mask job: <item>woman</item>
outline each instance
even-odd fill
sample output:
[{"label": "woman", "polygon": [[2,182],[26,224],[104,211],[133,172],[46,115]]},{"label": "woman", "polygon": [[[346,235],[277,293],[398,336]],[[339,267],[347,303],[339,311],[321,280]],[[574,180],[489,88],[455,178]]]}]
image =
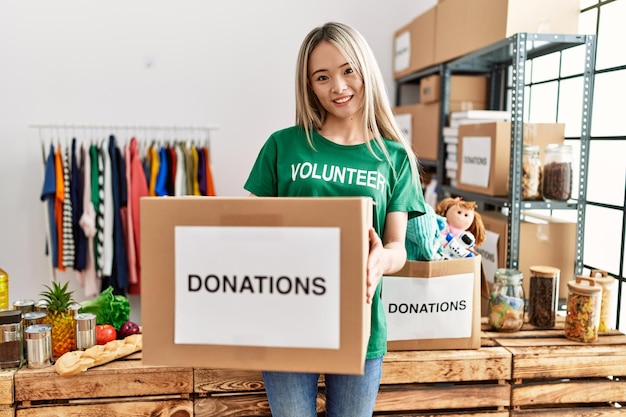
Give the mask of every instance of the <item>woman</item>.
[{"label": "woman", "polygon": [[[372,52],[362,35],[352,28],[341,23],[328,23],[311,31],[302,42],[298,58],[296,77],[296,125],[276,132],[267,140],[260,152],[244,188],[256,196],[302,197],[355,196],[371,197],[375,204],[374,227],[369,230],[370,248],[367,266],[367,285],[366,302],[372,305],[371,333],[367,351],[364,376],[325,374],[327,417],[371,416],[380,383],[383,356],[386,352],[386,324],[380,296],[382,275],[398,271],[406,261],[405,236],[408,219],[425,212],[418,172],[416,157],[395,123],[379,69]],[[285,372],[264,372],[263,376],[273,417],[316,416],[317,374]],[[317,166],[319,175],[308,175],[309,171],[300,171],[302,165]]]}]

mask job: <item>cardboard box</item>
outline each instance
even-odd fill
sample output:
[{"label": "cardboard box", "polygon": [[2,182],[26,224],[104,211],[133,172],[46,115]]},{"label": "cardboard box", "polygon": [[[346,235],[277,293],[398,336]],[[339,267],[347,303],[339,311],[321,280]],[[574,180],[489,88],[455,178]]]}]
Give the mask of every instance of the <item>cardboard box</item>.
[{"label": "cardboard box", "polygon": [[469,258],[426,262],[416,261],[408,261],[402,269],[394,274],[384,277],[382,297],[387,317],[389,350],[430,350],[453,349],[476,349],[480,348],[481,286],[481,256]]},{"label": "cardboard box", "polygon": [[[504,196],[508,195],[511,139],[511,122],[494,122],[490,123],[464,124],[459,126],[459,132],[457,166],[457,188],[464,190],[492,196]],[[540,146],[540,155],[542,159],[545,146],[550,143],[564,143],[564,124],[546,124],[524,123],[523,136],[523,143]]]},{"label": "cardboard box", "polygon": [[[545,217],[537,215],[531,216],[526,215],[520,223],[520,231],[518,268],[524,275],[523,285],[527,297],[529,289],[530,266],[539,265],[551,266],[560,269],[559,298],[567,299],[567,282],[575,278],[575,260],[576,224],[549,217]],[[487,212],[481,211],[481,216],[487,232],[487,239],[477,250],[482,256],[487,281],[490,287],[494,280],[493,276],[496,268],[505,268],[507,264],[507,244],[508,234],[507,217],[499,212]]]},{"label": "cardboard box", "polygon": [[432,7],[414,19],[408,24],[399,29],[394,33],[393,48],[393,76],[397,79],[434,64],[435,36],[436,7]]},{"label": "cardboard box", "polygon": [[[488,100],[488,78],[483,76],[457,75],[450,76],[450,92],[449,99],[451,103],[476,102],[486,103]],[[440,81],[441,77],[438,75],[431,75],[420,80],[420,103],[431,103],[440,101]],[[456,109],[450,111],[457,111]]]},{"label": "cardboard box", "polygon": [[372,223],[373,206],[370,198],[285,198],[157,197],[141,199],[142,301],[143,362],[150,365],[361,374],[369,338],[371,306],[365,303],[366,266],[369,249],[368,229]]},{"label": "cardboard box", "polygon": [[[413,149],[420,160],[425,160],[436,161],[438,157],[439,135],[439,120],[440,106],[438,102],[425,104],[415,104],[395,107],[393,111],[396,117],[396,120],[407,137],[411,139]],[[451,111],[472,110],[485,108],[485,102],[458,101],[450,102]]]},{"label": "cardboard box", "polygon": [[542,0],[447,0],[436,5],[436,31],[435,62],[440,63],[456,58],[513,35],[520,32],[542,33],[577,34],[580,11],[580,0],[552,0],[547,2]]}]

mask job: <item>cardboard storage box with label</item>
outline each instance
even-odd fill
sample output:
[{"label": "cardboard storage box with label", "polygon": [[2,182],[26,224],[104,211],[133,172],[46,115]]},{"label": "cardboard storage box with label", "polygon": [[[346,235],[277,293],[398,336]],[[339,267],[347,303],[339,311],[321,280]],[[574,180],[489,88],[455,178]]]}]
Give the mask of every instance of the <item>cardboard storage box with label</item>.
[{"label": "cardboard storage box with label", "polygon": [[[440,106],[439,102],[423,104],[421,103],[394,107],[393,112],[400,127],[404,133],[411,141],[413,149],[420,160],[425,160],[436,161],[438,157],[439,141],[439,120]],[[473,110],[483,110],[486,102],[461,101],[450,101],[450,111]]]},{"label": "cardboard storage box with label", "polygon": [[436,8],[433,7],[415,18],[408,24],[397,30],[394,35],[393,42],[393,76],[397,79],[434,64],[435,32],[435,18]]},{"label": "cardboard storage box with label", "polygon": [[[461,110],[484,109],[488,98],[488,90],[487,77],[472,75],[452,75],[450,78],[450,91],[449,98],[451,111],[457,111],[462,107],[464,107],[463,102],[477,103],[481,103],[483,106],[472,106],[472,108],[460,109]],[[441,91],[440,75],[431,75],[420,80],[420,103],[431,103],[440,101]]]},{"label": "cardboard storage box with label", "polygon": [[480,349],[481,285],[481,256],[468,258],[427,262],[415,261],[408,261],[402,269],[394,274],[383,277],[383,286],[382,297],[387,319],[389,350],[433,350],[456,349]]},{"label": "cardboard storage box with label", "polygon": [[[527,298],[529,293],[529,287],[530,267],[536,265],[552,266],[560,269],[559,298],[563,299],[567,298],[567,282],[574,279],[576,230],[576,224],[572,222],[536,215],[531,216],[525,215],[520,223],[520,231],[518,268],[523,274],[523,285]],[[490,212],[480,211],[486,232],[486,240],[477,250],[482,256],[486,279],[490,287],[493,282],[495,269],[506,267],[507,257],[507,244],[508,234],[507,217],[499,212]]]},{"label": "cardboard storage box with label", "polygon": [[[459,126],[457,168],[457,188],[463,190],[494,196],[504,196],[508,194],[511,138],[511,122],[493,122],[491,123],[465,124]],[[524,144],[539,146],[541,156],[546,145],[552,143],[564,143],[564,124],[550,124],[524,123],[523,138]]]},{"label": "cardboard storage box with label", "polygon": [[435,63],[441,63],[461,56],[518,33],[526,32],[533,33],[577,34],[580,14],[580,0],[447,0],[436,5],[436,28]]},{"label": "cardboard storage box with label", "polygon": [[369,198],[292,198],[154,197],[141,199],[141,230],[143,363],[151,365],[361,374],[369,337],[371,306],[365,302],[366,263],[369,250],[368,229],[372,223],[373,205]]}]

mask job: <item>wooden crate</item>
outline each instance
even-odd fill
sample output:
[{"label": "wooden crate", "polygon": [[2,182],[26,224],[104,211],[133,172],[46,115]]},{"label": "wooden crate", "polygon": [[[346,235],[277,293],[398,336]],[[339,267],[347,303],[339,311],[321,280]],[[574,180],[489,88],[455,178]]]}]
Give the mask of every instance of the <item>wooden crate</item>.
[{"label": "wooden crate", "polygon": [[504,347],[512,354],[511,405],[511,417],[518,417],[534,415],[561,417],[573,417],[590,416],[597,417],[626,415],[626,411],[620,407],[619,403],[626,404],[626,335],[616,331],[601,334],[598,341],[594,343],[586,343],[571,341],[564,337],[562,317],[554,330],[537,330],[527,325],[519,332],[508,334],[496,333],[490,334],[496,343]]},{"label": "wooden crate", "polygon": [[121,360],[117,360],[72,376],[59,376],[52,367],[37,369],[23,368],[16,372],[14,378],[16,409],[15,416],[108,416],[124,416],[151,415],[185,417],[193,415],[193,369],[183,368],[144,366],[141,360],[141,353],[137,353]]}]

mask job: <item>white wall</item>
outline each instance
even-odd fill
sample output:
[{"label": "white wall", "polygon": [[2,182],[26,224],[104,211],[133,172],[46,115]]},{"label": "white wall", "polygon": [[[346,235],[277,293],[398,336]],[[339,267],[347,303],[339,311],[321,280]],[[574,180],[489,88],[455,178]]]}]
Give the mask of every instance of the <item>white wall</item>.
[{"label": "white wall", "polygon": [[[27,128],[34,123],[187,124],[220,126],[211,139],[212,163],[218,196],[245,196],[242,186],[259,148],[272,131],[294,124],[294,76],[297,51],[302,39],[309,30],[329,20],[343,21],[358,28],[368,40],[378,58],[390,95],[393,99],[392,54],[392,32],[435,4],[437,0],[320,0],[313,2],[286,0],[224,0],[152,1],[148,0],[95,2],[83,0],[32,1],[0,0],[0,266],[10,274],[10,300],[35,298],[50,279],[48,261],[44,254],[44,208],[39,199],[42,185],[42,162],[37,130]],[[72,274],[64,274],[70,279],[79,299],[81,292]]]}]

